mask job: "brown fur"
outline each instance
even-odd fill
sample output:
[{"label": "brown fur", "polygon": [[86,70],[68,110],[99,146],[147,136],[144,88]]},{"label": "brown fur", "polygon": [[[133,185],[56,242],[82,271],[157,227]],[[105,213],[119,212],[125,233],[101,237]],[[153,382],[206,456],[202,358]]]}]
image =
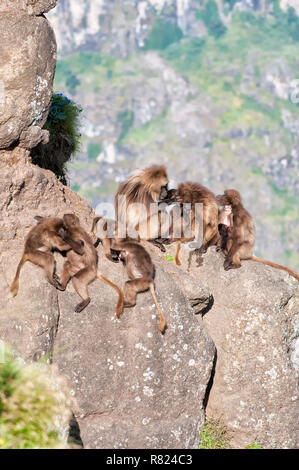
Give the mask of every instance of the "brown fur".
[{"label": "brown fur", "polygon": [[[116,220],[122,224],[126,223],[126,227],[136,230],[139,234],[141,239],[146,239],[151,240],[157,238],[160,232],[159,224],[161,223],[160,218],[150,219],[150,205],[159,201],[167,196],[168,175],[165,166],[153,165],[134,174],[121,184],[115,197]],[[133,202],[143,204],[143,207],[132,207]],[[125,196],[126,200],[119,201],[119,196]]]},{"label": "brown fur", "polygon": [[[49,282],[56,288],[61,289],[61,286],[55,272],[55,260],[51,251],[55,249],[61,251],[68,251],[72,249],[81,254],[83,253],[83,243],[79,238],[77,241],[73,240],[65,226],[63,220],[59,218],[45,217],[36,216],[36,220],[38,220],[38,224],[31,229],[27,235],[25,241],[23,254],[18,266],[15,277],[11,285],[10,290],[12,296],[16,296],[19,288],[19,278],[21,269],[25,262],[29,261],[43,268]],[[64,239],[59,235],[62,229],[64,233]]]},{"label": "brown fur", "polygon": [[84,252],[81,256],[72,250],[68,251],[67,256],[67,260],[64,264],[61,276],[61,285],[64,290],[71,278],[74,288],[82,300],[75,308],[75,312],[81,312],[90,302],[90,298],[88,292],[88,285],[97,278],[102,280],[115,289],[118,294],[118,301],[116,309],[116,315],[119,316],[123,309],[123,294],[120,288],[102,275],[98,269],[98,259],[96,250],[90,237],[80,224],[78,217],[72,214],[68,214],[63,217],[64,224],[74,240],[83,240],[84,244]]},{"label": "brown fur", "polygon": [[[104,235],[101,239],[103,244],[106,256],[109,260],[116,261],[120,259],[124,261],[129,279],[125,284],[125,296],[124,307],[133,307],[136,303],[136,297],[139,292],[143,292],[149,289],[155,303],[159,317],[159,328],[162,334],[165,331],[166,323],[164,316],[160,308],[155,294],[154,281],[154,267],[150,255],[142,245],[138,241],[128,238],[124,239],[116,238],[105,238]],[[96,224],[103,217],[96,217],[93,222],[92,228],[92,232],[94,232]],[[106,229],[104,224],[104,230]]]},{"label": "brown fur", "polygon": [[223,195],[217,197],[218,202],[223,205],[232,205],[233,223],[232,230],[227,243],[227,253],[224,264],[225,270],[233,269],[241,267],[241,260],[250,260],[262,263],[277,269],[285,270],[287,272],[296,279],[299,280],[298,274],[286,267],[257,257],[253,256],[252,252],[255,242],[255,229],[253,220],[248,211],[244,208],[240,194],[238,191],[232,189],[224,191]]},{"label": "brown fur", "polygon": [[[201,247],[194,251],[198,254],[206,252],[209,247],[216,244],[219,238],[218,229],[218,205],[215,197],[213,193],[205,187],[197,183],[188,182],[180,184],[176,192],[176,200],[183,208],[183,204],[191,203],[190,221],[192,232],[195,232],[196,228],[196,222],[195,203],[202,203],[203,205],[202,221],[203,225],[203,238]],[[178,244],[176,256],[176,263],[180,264],[178,253],[180,249],[180,243],[190,241],[194,239],[194,237],[190,238],[186,238],[183,236],[178,240]],[[189,264],[190,264],[192,253],[190,255]]]},{"label": "brown fur", "polygon": [[219,210],[218,219],[218,226],[219,238],[217,244],[217,251],[222,251],[226,256],[227,252],[227,248],[229,239],[231,235],[232,229],[232,217],[231,206],[226,206]]}]

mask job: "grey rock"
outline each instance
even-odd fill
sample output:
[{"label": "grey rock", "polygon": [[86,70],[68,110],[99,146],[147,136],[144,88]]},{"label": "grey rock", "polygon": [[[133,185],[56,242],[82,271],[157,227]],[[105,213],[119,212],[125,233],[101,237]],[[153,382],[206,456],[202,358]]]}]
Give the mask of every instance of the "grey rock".
[{"label": "grey rock", "polygon": [[[155,306],[149,292],[139,295],[135,308],[125,310],[119,321],[115,318],[116,295],[113,289],[97,280],[90,287],[92,302],[80,315],[73,312],[79,298],[70,284],[65,292],[58,292],[46,281],[40,269],[27,262],[21,271],[19,292],[16,298],[8,299],[9,287],[22,253],[24,238],[31,226],[35,224],[34,215],[61,216],[65,213],[74,212],[78,215],[84,228],[89,231],[94,213],[87,203],[69,189],[61,185],[50,171],[40,169],[31,164],[26,150],[19,148],[12,152],[0,152],[0,211],[4,226],[0,231],[0,293],[4,306],[0,314],[0,339],[10,344],[27,360],[34,360],[44,356],[58,366],[60,373],[68,379],[77,403],[74,415],[79,425],[81,437],[85,448],[197,448],[199,441],[200,431],[204,423],[204,402],[213,364],[215,348],[202,323],[201,318],[196,317],[184,291],[167,272],[168,266],[156,253],[156,284],[157,296],[168,323],[168,329],[163,337],[158,330]],[[122,286],[125,280],[124,268],[107,260],[99,246],[99,269],[111,280]],[[57,253],[58,274],[61,270],[63,258]]]},{"label": "grey rock", "polygon": [[45,132],[41,130],[47,118],[52,92],[52,87],[56,61],[56,43],[54,33],[46,18],[42,16],[35,16],[55,5],[55,1],[31,2],[4,2],[1,6],[0,26],[2,33],[0,48],[1,65],[0,76],[0,148],[6,148],[10,146],[19,144],[26,148],[31,148],[41,141],[45,141]]},{"label": "grey rock", "polygon": [[[190,272],[191,277],[196,275],[210,288],[214,298],[213,307],[204,315],[203,320],[216,346],[217,358],[215,373],[207,407],[207,416],[222,420],[227,427],[232,439],[231,446],[242,449],[255,442],[265,448],[295,448],[298,443],[298,377],[298,309],[299,286],[296,280],[283,271],[271,268],[256,262],[244,261],[240,269],[226,272],[223,268],[223,256],[213,248],[205,255],[203,266],[198,268],[192,265]],[[181,261],[185,268],[187,254],[182,251]]]}]

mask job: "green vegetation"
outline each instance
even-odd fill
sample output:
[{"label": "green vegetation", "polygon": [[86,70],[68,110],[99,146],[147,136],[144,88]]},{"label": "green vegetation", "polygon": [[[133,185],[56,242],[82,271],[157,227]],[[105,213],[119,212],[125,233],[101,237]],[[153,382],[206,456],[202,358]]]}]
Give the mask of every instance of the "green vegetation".
[{"label": "green vegetation", "polygon": [[250,444],[248,446],[247,445],[245,449],[262,449],[262,447],[257,443],[254,443]]},{"label": "green vegetation", "polygon": [[[200,164],[210,159],[213,168],[219,162],[219,172],[237,183],[241,178],[245,185],[252,185],[257,196],[252,208],[262,203],[261,188],[265,185],[270,203],[266,212],[266,223],[273,228],[272,236],[283,238],[287,249],[282,264],[289,262],[290,267],[299,266],[299,256],[296,252],[296,239],[299,235],[295,222],[299,217],[296,200],[287,191],[281,192],[271,184],[271,178],[265,175],[266,168],[272,168],[271,161],[285,155],[290,155],[298,139],[296,133],[286,128],[283,121],[286,111],[292,115],[295,122],[299,106],[284,98],[279,98],[274,82],[287,82],[292,76],[296,77],[297,69],[299,19],[292,8],[282,12],[278,0],[273,0],[273,12],[266,15],[257,12],[245,11],[231,13],[237,0],[225,0],[225,12],[230,20],[229,24],[223,25],[215,0],[198,0],[197,18],[205,23],[207,33],[204,38],[185,36],[179,28],[168,20],[175,12],[170,6],[154,19],[145,47],[125,59],[93,53],[83,52],[66,57],[58,62],[55,81],[57,89],[65,89],[84,98],[87,90],[101,104],[94,107],[94,118],[99,122],[117,122],[116,133],[117,145],[128,149],[132,154],[137,156],[139,165],[146,164],[148,158],[167,159],[172,169],[181,175],[186,171],[184,161],[190,154],[194,165],[196,153]],[[163,112],[155,116],[146,124],[136,127],[137,118],[131,109],[136,86],[139,96],[143,81],[150,92],[144,97],[149,100],[151,90],[155,91],[156,84],[166,85],[162,62],[157,59],[156,67],[149,67],[148,50],[153,50],[191,86],[186,101],[175,117],[171,97]],[[203,145],[203,152],[187,131],[179,123],[184,114],[191,126],[193,120],[203,126],[211,137]],[[92,188],[79,190],[80,194],[94,201],[101,197],[111,196],[113,185],[108,174],[104,179],[101,191]],[[92,171],[95,158],[100,150],[100,144],[93,138],[85,138],[89,161],[75,167],[78,172],[85,170],[86,166]],[[132,162],[129,158],[126,162],[126,171],[131,171]],[[168,88],[171,94],[174,87],[170,80]],[[212,178],[209,182],[212,188],[216,181]],[[264,219],[256,224],[264,224]]]},{"label": "green vegetation", "polygon": [[163,50],[173,43],[180,41],[183,37],[183,33],[181,29],[174,23],[169,22],[162,19],[158,17],[154,23],[151,31],[146,41],[144,48],[146,50]]},{"label": "green vegetation", "polygon": [[79,52],[79,53],[69,57],[65,60],[61,60],[57,62],[56,68],[55,79],[59,82],[63,82],[65,88],[73,95],[75,95],[79,86],[81,85],[80,75],[87,74],[102,63],[102,57],[99,53],[89,52]]},{"label": "green vegetation", "polygon": [[100,142],[89,142],[88,145],[87,149],[88,159],[92,161],[93,160],[94,160],[98,157],[102,150],[102,143]]},{"label": "green vegetation", "polygon": [[228,5],[230,10],[231,10],[235,7],[233,6],[239,1],[237,0],[224,0],[224,3]]},{"label": "green vegetation", "polygon": [[159,115],[155,117],[149,122],[140,127],[133,127],[124,140],[124,144],[129,144],[136,145],[145,146],[157,139],[159,135],[165,135],[167,132],[167,118],[166,118],[168,110],[167,108]]},{"label": "green vegetation", "polygon": [[75,103],[61,93],[57,93],[52,96],[51,105],[47,120],[43,128],[49,131],[49,142],[46,144],[40,144],[32,150],[31,155],[33,163],[43,168],[53,171],[59,180],[66,185],[66,170],[65,166],[73,154],[75,154],[79,147],[80,137],[81,137],[79,128],[80,124],[79,120],[79,116],[82,110],[80,106]]},{"label": "green vegetation", "polygon": [[129,110],[121,111],[118,115],[118,119],[121,125],[121,131],[118,140],[118,145],[121,145],[122,142],[128,133],[130,129],[133,125],[134,119],[134,115],[133,111]]},{"label": "green vegetation", "polygon": [[205,24],[209,33],[217,39],[221,37],[226,31],[226,27],[222,22],[220,18],[217,3],[213,0],[208,0],[203,10],[197,10],[196,15],[197,19],[202,19]]},{"label": "green vegetation", "polygon": [[167,60],[175,63],[177,69],[182,70],[182,71],[190,68],[192,63],[200,64],[200,56],[205,45],[205,40],[202,38],[191,38],[193,39],[184,40],[179,43],[172,44],[166,49],[162,53],[163,57]]},{"label": "green vegetation", "polygon": [[[14,361],[11,355],[6,349],[4,360],[0,365],[0,448],[7,449],[67,448],[68,447],[62,440],[57,429],[57,420],[62,419],[67,422],[70,416],[66,386],[62,383],[60,378],[51,376],[50,367],[44,364],[38,364],[25,366],[19,361]],[[62,389],[57,388],[58,383]]]},{"label": "green vegetation", "polygon": [[[274,17],[268,19],[249,12],[234,13],[231,25],[224,34],[217,37],[211,33],[203,39],[195,38],[187,38],[179,43],[171,45],[162,52],[164,58],[181,74],[190,80],[193,85],[223,108],[222,112],[217,118],[216,126],[213,130],[214,133],[226,131],[235,127],[246,129],[254,128],[259,129],[267,128],[278,136],[278,140],[285,145],[285,152],[291,148],[292,136],[282,125],[282,111],[286,109],[295,115],[298,111],[296,105],[276,97],[267,88],[261,88],[261,81],[267,66],[274,62],[283,60],[295,70],[297,45],[283,27],[278,27]],[[254,66],[253,75],[249,80],[246,76],[246,68],[251,61]],[[209,1],[205,8],[217,8],[213,3],[208,7]],[[247,91],[244,86],[244,79],[246,79]],[[199,15],[203,16],[203,9]]]},{"label": "green vegetation", "polygon": [[199,449],[226,449],[230,447],[230,437],[227,428],[223,425],[219,419],[209,418],[211,419],[207,420],[200,434],[200,439],[201,443],[200,444]]},{"label": "green vegetation", "polygon": [[282,32],[287,32],[294,41],[299,41],[299,19],[294,8],[290,6],[285,13],[280,7],[280,3],[279,0],[273,0],[273,14],[276,21],[275,26],[278,29]]}]

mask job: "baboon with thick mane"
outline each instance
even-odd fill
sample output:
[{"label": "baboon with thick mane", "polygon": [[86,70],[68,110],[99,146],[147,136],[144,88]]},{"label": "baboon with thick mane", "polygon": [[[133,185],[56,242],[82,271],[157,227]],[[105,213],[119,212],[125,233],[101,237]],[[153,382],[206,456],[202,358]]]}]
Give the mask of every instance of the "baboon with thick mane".
[{"label": "baboon with thick mane", "polygon": [[[160,227],[161,221],[161,217],[153,217],[150,208],[151,204],[157,203],[162,200],[167,196],[168,184],[168,176],[165,166],[153,165],[135,173],[126,180],[120,185],[115,197],[115,203],[116,217],[117,221],[125,225],[128,230],[136,230],[141,239],[152,240],[159,238],[161,231]],[[163,249],[160,244],[157,245]],[[157,213],[158,211],[158,203],[157,205]]]},{"label": "baboon with thick mane", "polygon": [[[61,289],[61,285],[55,271],[55,260],[51,251],[55,250],[64,251],[74,250],[78,255],[82,255],[84,251],[83,245],[83,241],[79,240],[73,240],[69,232],[65,226],[62,218],[44,217],[36,216],[35,219],[39,222],[29,232],[25,239],[23,254],[17,268],[15,277],[10,287],[10,292],[13,297],[17,295],[19,287],[19,278],[22,266],[28,261],[43,268],[49,282],[56,288]],[[64,238],[61,237],[60,232],[62,229],[64,232]]]},{"label": "baboon with thick mane", "polygon": [[254,256],[252,252],[255,242],[255,229],[253,219],[247,210],[243,207],[241,196],[239,192],[233,189],[224,190],[224,194],[216,197],[220,205],[230,205],[232,210],[233,220],[232,229],[227,242],[227,252],[224,264],[224,269],[226,270],[240,268],[242,260],[250,260],[262,263],[277,269],[287,271],[290,275],[299,280],[299,277],[297,273],[286,267]]}]

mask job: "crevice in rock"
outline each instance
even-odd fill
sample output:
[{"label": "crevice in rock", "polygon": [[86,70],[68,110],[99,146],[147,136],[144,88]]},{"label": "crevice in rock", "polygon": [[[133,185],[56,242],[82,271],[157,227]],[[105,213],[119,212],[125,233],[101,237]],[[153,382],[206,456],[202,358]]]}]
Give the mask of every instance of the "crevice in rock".
[{"label": "crevice in rock", "polygon": [[212,366],[210,378],[208,383],[203,401],[203,406],[205,412],[208,404],[208,403],[211,390],[213,386],[214,379],[217,361],[217,349],[215,349],[215,353]]},{"label": "crevice in rock", "polygon": [[74,446],[84,448],[83,442],[81,438],[80,429],[79,425],[76,419],[74,414],[72,412],[72,416],[69,423],[69,430],[67,442],[71,445],[76,445]]},{"label": "crevice in rock", "polygon": [[18,139],[13,142],[7,147],[3,149],[0,150],[11,151],[18,147],[20,142],[20,139]]}]

